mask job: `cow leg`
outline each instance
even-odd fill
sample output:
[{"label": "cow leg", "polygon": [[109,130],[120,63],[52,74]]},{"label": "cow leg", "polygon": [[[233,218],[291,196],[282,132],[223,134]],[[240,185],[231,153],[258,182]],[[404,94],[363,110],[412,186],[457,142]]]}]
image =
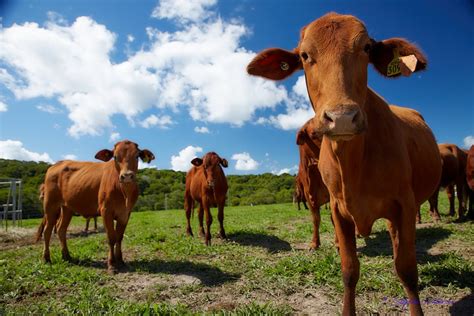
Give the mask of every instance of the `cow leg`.
[{"label": "cow leg", "polygon": [[310,248],[311,250],[315,250],[320,247],[320,240],[319,229],[321,220],[320,215],[320,208],[318,207],[311,206],[310,210],[311,210],[312,219],[313,227],[313,234],[312,241],[310,244]]},{"label": "cow leg", "polygon": [[220,226],[220,231],[218,237],[225,239],[227,238],[226,235],[224,228],[224,223],[223,225],[224,219],[224,203],[220,203],[218,206],[218,218]]},{"label": "cow leg", "polygon": [[97,231],[98,230],[97,223],[97,216],[95,216],[94,219],[94,230]]},{"label": "cow leg", "polygon": [[468,218],[472,220],[473,218],[474,220],[474,191],[469,188],[467,188],[469,204],[469,209],[467,215]]},{"label": "cow leg", "polygon": [[114,226],[114,222],[113,215],[108,212],[109,211],[103,210],[101,212],[105,229],[109,246],[108,258],[107,261],[108,272],[112,274],[116,273],[117,271],[115,264],[114,248],[117,240],[116,232]]},{"label": "cow leg", "polygon": [[60,241],[61,245],[62,255],[63,260],[67,261],[71,261],[72,259],[69,253],[68,247],[67,246],[66,237],[67,229],[69,225],[73,215],[73,211],[63,206],[62,208],[60,225],[58,229],[58,237]]},{"label": "cow leg", "polygon": [[300,210],[301,210],[300,204],[300,200],[298,198],[297,201],[297,209]]},{"label": "cow leg", "polygon": [[[338,237],[336,233],[336,231],[334,232],[335,236],[335,240],[334,242],[336,249],[336,250],[339,255],[339,244]],[[330,216],[331,222],[333,226],[333,227],[335,231],[335,226],[333,218],[333,214],[331,212]]]},{"label": "cow leg", "polygon": [[199,237],[200,237],[204,238],[205,236],[204,228],[203,224],[204,216],[204,209],[202,205],[203,202],[201,202],[199,208],[198,214],[199,228]]},{"label": "cow leg", "polygon": [[[437,189],[429,199],[430,210],[430,214],[433,220],[433,221],[437,222],[440,221],[440,216],[438,207],[439,189]],[[421,217],[420,212],[421,206],[420,206],[417,213],[420,219],[419,222],[417,217],[417,222],[420,223],[421,223]]]},{"label": "cow leg", "polygon": [[458,220],[460,221],[464,220],[464,216],[466,205],[466,199],[467,195],[465,181],[466,180],[462,179],[457,182],[456,187],[458,202]]},{"label": "cow leg", "polygon": [[124,232],[126,228],[128,222],[128,218],[126,221],[120,220],[117,221],[116,230],[116,236],[117,236],[115,248],[115,261],[117,266],[120,267],[125,267],[125,262],[123,261],[122,250],[122,243]]},{"label": "cow leg", "polygon": [[186,235],[189,236],[193,236],[193,234],[190,221],[192,212],[193,212],[194,206],[194,202],[191,197],[190,199],[188,196],[188,192],[186,192],[185,201],[185,210],[187,223],[186,230]]},{"label": "cow leg", "polygon": [[90,218],[86,218],[86,226],[84,232],[87,233],[89,229]]},{"label": "cow leg", "polygon": [[339,212],[337,206],[337,202],[331,205],[336,234],[339,241],[339,245],[341,261],[342,278],[344,287],[343,306],[343,315],[355,315],[356,310],[355,307],[355,290],[359,277],[360,267],[356,252],[355,226],[352,220],[344,218]]},{"label": "cow leg", "polygon": [[43,260],[47,263],[51,263],[50,252],[50,246],[49,248],[51,236],[53,230],[56,226],[56,222],[61,214],[61,207],[55,203],[51,203],[49,198],[47,194],[44,199],[43,204],[45,222],[44,237],[44,241]]},{"label": "cow leg", "polygon": [[446,192],[448,197],[449,203],[449,216],[454,216],[455,214],[455,200],[454,185],[448,185],[450,186],[446,187]]},{"label": "cow leg", "polygon": [[206,218],[206,223],[205,242],[207,246],[210,246],[211,244],[211,225],[213,220],[212,215],[210,211],[210,207],[209,204],[203,201],[204,205],[201,207],[203,207]]},{"label": "cow leg", "polygon": [[[423,315],[418,294],[418,277],[415,242],[416,229],[416,225],[412,218],[413,214],[409,208],[403,208],[401,214],[401,219],[397,222],[392,222],[392,228],[389,229],[393,242],[394,259],[396,272],[404,287],[409,300],[409,305],[410,315]],[[412,206],[413,211],[416,210]]]}]

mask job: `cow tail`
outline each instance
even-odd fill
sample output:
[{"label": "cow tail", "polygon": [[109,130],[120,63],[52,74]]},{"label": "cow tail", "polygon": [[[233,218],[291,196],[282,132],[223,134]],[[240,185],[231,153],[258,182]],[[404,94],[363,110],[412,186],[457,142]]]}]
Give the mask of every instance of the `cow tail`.
[{"label": "cow tail", "polygon": [[46,222],[46,216],[43,216],[42,220],[37,230],[36,237],[35,243],[36,242],[38,242],[42,237]]}]

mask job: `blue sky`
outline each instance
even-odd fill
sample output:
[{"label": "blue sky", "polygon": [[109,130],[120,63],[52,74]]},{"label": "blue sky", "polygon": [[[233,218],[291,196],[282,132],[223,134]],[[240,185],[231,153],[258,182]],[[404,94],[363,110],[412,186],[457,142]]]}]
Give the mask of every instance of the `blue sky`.
[{"label": "blue sky", "polygon": [[468,1],[371,1],[233,0],[91,1],[0,1],[2,28],[0,32],[0,157],[27,160],[57,161],[66,158],[91,160],[99,149],[112,147],[115,141],[127,138],[154,152],[157,159],[151,164],[161,169],[186,170],[192,157],[213,150],[229,160],[228,174],[296,171],[298,153],[295,141],[296,128],[313,114],[308,103],[301,72],[282,82],[276,83],[246,76],[245,66],[258,51],[270,47],[295,48],[301,27],[330,11],[352,14],[364,21],[371,36],[378,41],[392,37],[404,37],[418,44],[428,57],[428,70],[407,78],[385,79],[369,69],[369,85],[390,103],[413,108],[421,112],[440,143],[447,142],[465,147],[474,142],[474,5]]}]

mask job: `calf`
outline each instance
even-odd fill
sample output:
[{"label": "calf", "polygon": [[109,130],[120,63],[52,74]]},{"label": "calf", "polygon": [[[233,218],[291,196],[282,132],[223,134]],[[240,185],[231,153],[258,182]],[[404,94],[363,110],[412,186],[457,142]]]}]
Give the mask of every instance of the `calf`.
[{"label": "calf", "polygon": [[[190,224],[191,213],[194,208],[194,200],[200,204],[198,213],[199,223],[199,235],[205,238],[206,245],[211,245],[211,235],[210,228],[212,221],[212,216],[209,208],[217,206],[218,210],[218,218],[220,225],[219,237],[226,238],[226,236],[223,224],[224,218],[224,208],[228,187],[225,175],[221,166],[227,169],[228,165],[227,160],[220,157],[214,152],[209,152],[202,158],[195,158],[190,162],[194,165],[188,172],[186,176],[185,199],[185,206],[187,222],[187,235],[193,236],[192,230]],[[207,228],[204,233],[203,221],[204,213],[206,216],[206,222]]]},{"label": "calf", "polygon": [[315,113],[315,131],[323,136],[319,164],[319,170],[329,192],[332,215],[339,244],[344,288],[343,315],[355,315],[355,290],[359,277],[360,266],[356,251],[355,229],[363,236],[369,235],[375,220],[382,218],[388,219],[388,229],[392,240],[395,268],[407,294],[411,314],[422,315],[418,292],[418,277],[415,246],[416,214],[420,205],[430,197],[438,186],[441,174],[441,160],[433,134],[419,113],[410,109],[387,105],[386,101],[367,86],[368,64],[372,63],[383,76],[397,77],[401,74],[407,75],[425,68],[427,63],[425,58],[418,48],[404,39],[396,38],[380,41],[370,38],[364,24],[354,16],[331,13],[316,20],[302,29],[298,47],[292,51],[275,48],[266,50],[257,55],[247,67],[247,73],[275,80],[282,80],[298,70],[304,70],[309,98]]},{"label": "calf", "polygon": [[98,152],[94,157],[105,162],[82,162],[67,160],[56,163],[47,170],[44,185],[44,224],[38,231],[37,239],[41,238],[44,229],[44,246],[43,259],[47,262],[51,262],[49,246],[52,230],[57,221],[61,217],[58,229],[58,235],[61,245],[63,260],[71,260],[66,241],[66,231],[74,212],[86,217],[93,217],[99,212],[103,219],[109,246],[109,250],[107,263],[109,272],[114,273],[119,267],[124,266],[121,247],[123,236],[133,207],[138,197],[138,186],[136,180],[136,174],[138,170],[138,159],[148,162],[154,159],[153,153],[148,150],[140,150],[136,143],[127,140],[116,143],[113,150],[104,149]]},{"label": "calf", "polygon": [[[440,221],[440,216],[438,208],[438,197],[440,189],[445,188],[449,201],[449,216],[455,216],[455,195],[457,195],[459,204],[458,207],[458,220],[462,220],[464,217],[464,212],[466,208],[466,200],[468,195],[466,177],[466,166],[467,156],[465,152],[453,144],[439,144],[438,146],[442,162],[442,176],[438,187],[430,198],[429,200],[431,217],[436,221]],[[417,217],[417,222],[421,224],[421,215],[419,211]]]},{"label": "calf", "polygon": [[319,234],[320,218],[320,207],[329,202],[329,193],[323,181],[318,168],[319,157],[320,153],[321,139],[318,135],[314,133],[314,123],[313,119],[309,119],[297,133],[297,144],[299,147],[300,158],[298,176],[302,184],[304,195],[309,205],[310,210],[312,214],[313,230],[313,237],[310,245],[310,249],[316,249],[320,247],[320,238]]},{"label": "calf", "polygon": [[295,178],[295,186],[293,198],[293,202],[298,204],[297,205],[298,210],[301,210],[300,205],[300,203],[303,203],[304,208],[308,210],[308,207],[306,203],[306,199],[304,193],[304,188],[301,179],[302,175],[303,176],[299,170],[298,173]]}]

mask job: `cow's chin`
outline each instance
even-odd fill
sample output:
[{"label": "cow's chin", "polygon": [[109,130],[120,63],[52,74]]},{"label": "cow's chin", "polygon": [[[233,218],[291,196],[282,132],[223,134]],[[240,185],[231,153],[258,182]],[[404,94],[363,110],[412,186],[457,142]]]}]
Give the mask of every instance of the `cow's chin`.
[{"label": "cow's chin", "polygon": [[119,183],[123,185],[130,185],[135,183],[135,180],[131,179],[127,179],[123,180],[119,180]]},{"label": "cow's chin", "polygon": [[357,134],[337,134],[333,135],[329,134],[325,136],[327,136],[331,141],[337,141],[335,142],[344,141],[349,141],[353,139]]}]

